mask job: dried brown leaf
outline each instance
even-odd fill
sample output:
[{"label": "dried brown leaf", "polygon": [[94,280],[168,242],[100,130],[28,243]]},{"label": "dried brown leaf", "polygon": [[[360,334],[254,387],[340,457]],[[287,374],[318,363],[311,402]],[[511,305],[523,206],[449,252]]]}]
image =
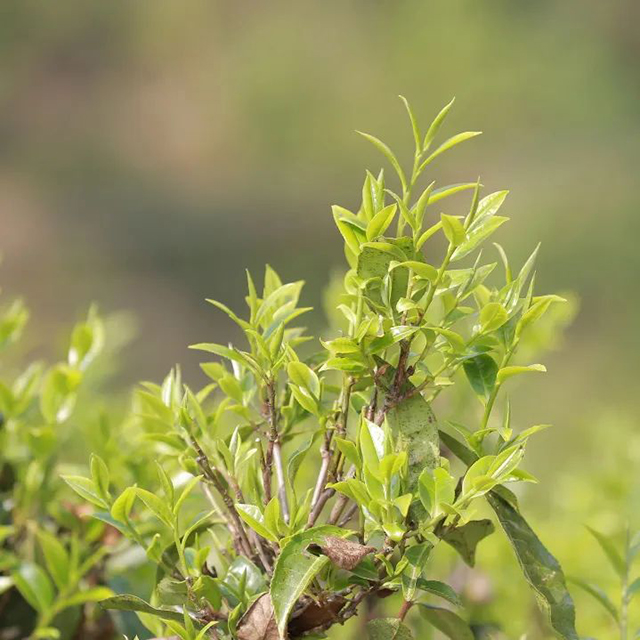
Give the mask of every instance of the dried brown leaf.
[{"label": "dried brown leaf", "polygon": [[347,570],[352,570],[362,561],[364,557],[376,551],[374,547],[364,545],[333,536],[326,536],[325,543],[321,548],[323,553],[337,566]]},{"label": "dried brown leaf", "polygon": [[279,640],[278,630],[270,595],[268,593],[261,596],[254,602],[241,619],[237,629],[237,634],[238,640]]}]

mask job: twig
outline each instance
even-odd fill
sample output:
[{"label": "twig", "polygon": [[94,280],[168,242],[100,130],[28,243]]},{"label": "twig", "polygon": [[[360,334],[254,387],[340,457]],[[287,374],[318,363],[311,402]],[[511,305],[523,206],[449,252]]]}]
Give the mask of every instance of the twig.
[{"label": "twig", "polygon": [[196,461],[203,472],[205,478],[216,490],[221,497],[224,503],[232,522],[238,538],[239,546],[247,557],[253,557],[254,553],[246,533],[242,522],[236,510],[232,499],[222,482],[219,471],[213,469],[202,448],[195,438],[191,435],[191,442],[197,453]]},{"label": "twig", "polygon": [[267,476],[265,484],[265,494],[271,494],[271,479],[270,470],[274,463],[279,486],[278,494],[281,505],[283,517],[287,524],[289,521],[289,511],[284,472],[281,453],[281,445],[277,426],[278,420],[278,414],[276,404],[276,384],[274,380],[270,380],[267,384],[267,403],[268,417],[270,428],[266,459]]}]

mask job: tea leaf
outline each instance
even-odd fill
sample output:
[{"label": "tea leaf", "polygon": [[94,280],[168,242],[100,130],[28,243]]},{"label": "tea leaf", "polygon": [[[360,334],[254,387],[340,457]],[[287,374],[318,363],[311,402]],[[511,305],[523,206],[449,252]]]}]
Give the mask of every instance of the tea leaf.
[{"label": "tea leaf", "polygon": [[516,509],[503,498],[493,492],[487,495],[489,503],[494,510],[515,552],[525,577],[537,595],[541,606],[548,616],[552,627],[564,640],[578,640],[578,635],[575,629],[575,610],[573,601],[567,589],[563,572],[557,560],[544,546],[525,520]]}]

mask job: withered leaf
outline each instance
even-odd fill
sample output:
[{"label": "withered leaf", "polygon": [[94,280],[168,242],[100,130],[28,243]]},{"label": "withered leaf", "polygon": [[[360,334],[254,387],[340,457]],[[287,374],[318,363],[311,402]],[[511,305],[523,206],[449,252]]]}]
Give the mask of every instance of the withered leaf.
[{"label": "withered leaf", "polygon": [[346,602],[346,598],[339,596],[333,596],[329,598],[316,601],[310,601],[298,612],[293,615],[288,624],[288,631],[291,638],[299,637],[305,633],[335,620],[340,611]]},{"label": "withered leaf", "polygon": [[270,595],[266,592],[254,602],[241,619],[237,629],[237,634],[238,640],[279,640],[279,634]]},{"label": "withered leaf", "polygon": [[327,536],[324,543],[321,547],[323,554],[327,556],[336,566],[348,570],[353,570],[363,559],[367,555],[373,553],[376,549],[371,546],[366,546],[359,543],[350,541],[334,536]]}]

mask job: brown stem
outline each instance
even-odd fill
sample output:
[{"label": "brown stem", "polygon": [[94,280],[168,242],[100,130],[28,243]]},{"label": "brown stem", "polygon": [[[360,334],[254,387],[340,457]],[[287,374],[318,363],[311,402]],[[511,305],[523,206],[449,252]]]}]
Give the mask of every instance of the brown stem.
[{"label": "brown stem", "polygon": [[404,618],[405,620],[407,614],[413,605],[413,602],[405,600],[404,600],[401,606],[397,617],[400,621],[404,621]]},{"label": "brown stem", "polygon": [[205,478],[215,489],[221,497],[224,503],[233,524],[238,540],[239,546],[248,557],[254,557],[254,553],[246,533],[242,522],[236,510],[232,499],[228,492],[224,486],[220,472],[213,468],[202,448],[195,438],[191,435],[191,442],[197,453],[196,460],[202,471]]}]

